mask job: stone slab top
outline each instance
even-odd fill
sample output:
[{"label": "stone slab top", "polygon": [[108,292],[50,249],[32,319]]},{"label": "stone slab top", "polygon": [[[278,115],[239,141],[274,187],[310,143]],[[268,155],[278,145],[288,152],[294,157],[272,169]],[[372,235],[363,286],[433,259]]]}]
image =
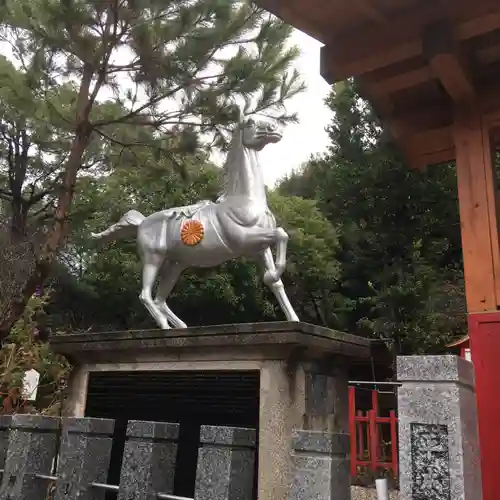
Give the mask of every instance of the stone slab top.
[{"label": "stone slab top", "polygon": [[70,417],[62,420],[63,430],[68,433],[75,434],[80,434],[98,436],[105,436],[112,437],[114,431],[115,421],[111,419],[97,418],[80,418]]},{"label": "stone slab top", "polygon": [[254,447],[256,444],[256,429],[240,428],[217,426],[202,425],[200,431],[200,444],[218,445],[222,445],[236,447]]},{"label": "stone slab top", "polygon": [[263,322],[255,323],[216,325],[166,330],[139,330],[68,334],[53,336],[50,341],[52,349],[57,353],[65,356],[72,361],[100,355],[104,352],[116,354],[125,352],[134,353],[173,351],[180,353],[188,348],[192,350],[233,348],[239,350],[252,347],[262,349],[275,346],[321,350],[325,353],[337,354],[357,358],[368,358],[370,354],[370,341],[364,338],[301,322]]},{"label": "stone slab top", "polygon": [[472,363],[455,355],[430,355],[416,356],[399,356],[397,359],[397,380],[401,382],[411,382],[422,383],[429,382],[433,383],[446,382],[453,382],[462,384],[467,386],[474,387],[474,369]]},{"label": "stone slab top", "polygon": [[176,441],[179,436],[179,431],[180,425],[177,423],[157,422],[129,420],[126,433],[128,438],[136,438],[146,440],[146,439],[155,440],[165,440]]}]

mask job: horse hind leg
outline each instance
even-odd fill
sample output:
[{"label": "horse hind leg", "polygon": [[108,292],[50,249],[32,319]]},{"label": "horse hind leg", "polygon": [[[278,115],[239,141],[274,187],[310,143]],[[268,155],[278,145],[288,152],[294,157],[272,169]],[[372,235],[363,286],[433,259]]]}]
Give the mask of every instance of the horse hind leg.
[{"label": "horse hind leg", "polygon": [[143,256],[142,289],[139,298],[158,325],[162,329],[168,329],[170,328],[167,320],[162,313],[153,300],[152,295],[152,291],[159,271],[163,264],[164,257],[158,254],[146,252],[144,252]]},{"label": "horse hind leg", "polygon": [[178,265],[165,262],[161,271],[161,275],[157,290],[156,296],[154,301],[156,306],[163,314],[166,319],[169,320],[172,325],[177,328],[186,328],[187,326],[181,319],[176,316],[166,303],[166,300],[170,294],[178,280],[182,272],[183,268]]}]

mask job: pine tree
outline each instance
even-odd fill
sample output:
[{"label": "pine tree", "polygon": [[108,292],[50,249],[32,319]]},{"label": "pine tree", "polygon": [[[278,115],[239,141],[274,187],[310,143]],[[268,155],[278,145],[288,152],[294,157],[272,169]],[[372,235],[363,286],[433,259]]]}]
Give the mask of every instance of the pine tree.
[{"label": "pine tree", "polygon": [[[2,7],[0,33],[3,40],[11,43],[18,65],[25,71],[25,81],[32,95],[47,99],[52,121],[56,119],[69,138],[67,155],[60,172],[52,224],[36,258],[34,268],[19,294],[11,302],[8,312],[0,322],[0,338],[5,337],[19,317],[37,285],[46,279],[56,254],[63,244],[67,233],[67,223],[78,173],[89,154],[98,154],[105,144],[113,144],[125,148],[143,144],[140,128],[154,129],[154,146],[160,155],[169,153],[162,146],[162,137],[176,135],[181,146],[196,149],[196,134],[213,139],[212,144],[223,148],[228,127],[236,120],[234,103],[245,103],[246,114],[283,108],[283,101],[304,89],[297,73],[288,69],[297,55],[297,49],[285,47],[292,29],[247,1],[224,0],[5,0]],[[69,103],[55,101],[54,90],[63,84],[73,89],[74,97]],[[281,112],[280,119],[286,121],[296,119]],[[102,102],[106,90],[108,102]]]}]

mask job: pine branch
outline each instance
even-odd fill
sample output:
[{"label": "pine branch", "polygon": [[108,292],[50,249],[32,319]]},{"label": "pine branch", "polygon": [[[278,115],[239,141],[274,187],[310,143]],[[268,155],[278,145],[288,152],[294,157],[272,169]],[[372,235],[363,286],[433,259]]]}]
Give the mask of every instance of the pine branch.
[{"label": "pine branch", "polygon": [[7,201],[12,201],[13,197],[12,192],[8,190],[2,189],[0,189],[0,198]]}]

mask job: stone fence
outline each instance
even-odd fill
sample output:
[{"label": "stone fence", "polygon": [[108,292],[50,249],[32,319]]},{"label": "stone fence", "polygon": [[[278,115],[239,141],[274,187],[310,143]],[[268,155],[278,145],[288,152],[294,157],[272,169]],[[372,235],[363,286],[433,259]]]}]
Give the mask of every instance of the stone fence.
[{"label": "stone fence", "polygon": [[[107,484],[115,422],[113,420],[89,418],[58,418],[30,415],[0,416],[0,467],[3,471],[0,492],[0,500],[105,500],[107,492],[116,492],[118,500],[189,500],[173,496],[174,480],[179,424],[138,421],[129,421],[119,485]],[[200,445],[197,464],[195,495],[195,500],[228,500],[232,498],[240,500],[251,500],[253,496],[253,486],[256,434],[254,429],[208,426],[201,426]]]}]

